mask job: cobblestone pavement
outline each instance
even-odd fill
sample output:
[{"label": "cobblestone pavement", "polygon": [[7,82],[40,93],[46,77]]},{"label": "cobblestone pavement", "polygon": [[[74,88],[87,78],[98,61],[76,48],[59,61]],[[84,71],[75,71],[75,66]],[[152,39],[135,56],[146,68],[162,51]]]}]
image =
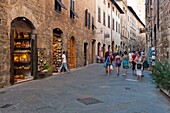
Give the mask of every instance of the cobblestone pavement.
[{"label": "cobblestone pavement", "polygon": [[11,86],[0,90],[0,113],[170,113],[170,105],[169,101],[164,98],[158,89],[155,89],[155,87],[151,82],[149,72],[145,72],[145,77],[141,80],[137,81],[134,76],[131,75],[131,71],[130,70],[127,77],[119,76],[118,78],[114,72],[109,76],[104,75],[104,70],[102,64],[93,64],[83,68],[74,70],[67,74],[63,73],[59,74],[53,74],[55,75],[44,79],[36,80]]}]

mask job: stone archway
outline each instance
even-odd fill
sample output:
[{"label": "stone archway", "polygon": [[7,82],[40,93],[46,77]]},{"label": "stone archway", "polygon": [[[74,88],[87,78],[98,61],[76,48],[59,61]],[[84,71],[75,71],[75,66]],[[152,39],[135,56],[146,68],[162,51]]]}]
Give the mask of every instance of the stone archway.
[{"label": "stone archway", "polygon": [[35,80],[37,77],[37,40],[35,32],[35,28],[33,24],[30,20],[25,17],[16,17],[11,23],[11,35],[10,39],[11,53],[11,65],[10,67],[11,71],[10,80],[11,84],[14,84],[14,82],[20,82],[32,79],[34,78]]},{"label": "stone archway", "polygon": [[98,41],[97,48],[97,55],[100,56],[101,56],[101,52],[100,48],[102,47],[100,47],[101,45],[100,41],[99,43]]},{"label": "stone archway", "polygon": [[10,10],[9,14],[9,18],[11,21],[18,17],[24,17],[31,21],[32,23],[33,25],[34,23],[34,26],[37,30],[38,26],[41,26],[39,25],[38,24],[36,18],[35,18],[33,13],[32,13],[30,9],[29,9],[25,6],[22,4],[20,4]]}]

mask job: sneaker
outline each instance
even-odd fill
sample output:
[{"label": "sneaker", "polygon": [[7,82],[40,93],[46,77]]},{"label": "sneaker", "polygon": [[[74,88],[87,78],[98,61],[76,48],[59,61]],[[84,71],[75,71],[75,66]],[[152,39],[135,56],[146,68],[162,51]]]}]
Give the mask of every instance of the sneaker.
[{"label": "sneaker", "polygon": [[127,77],[125,76],[127,75],[123,74],[124,77]]}]

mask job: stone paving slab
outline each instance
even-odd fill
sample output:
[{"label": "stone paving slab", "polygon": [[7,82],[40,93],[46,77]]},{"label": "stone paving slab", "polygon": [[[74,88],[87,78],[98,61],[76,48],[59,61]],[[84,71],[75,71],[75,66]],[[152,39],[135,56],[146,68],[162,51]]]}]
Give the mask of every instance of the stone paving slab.
[{"label": "stone paving slab", "polygon": [[[94,64],[87,66],[80,69],[73,70],[68,74],[63,73],[59,74],[54,74],[56,75],[43,79],[39,80],[35,80],[28,82],[19,84],[5,88],[0,90],[0,97],[0,113],[169,113],[170,109],[170,105],[169,101],[164,98],[158,89],[155,89],[155,87],[151,82],[151,78],[148,71],[145,71],[145,77],[140,80],[136,80],[136,77],[131,75],[131,70],[128,71],[128,76],[126,77],[121,76],[117,77],[114,71],[112,71],[112,75],[108,76],[105,76],[104,69],[102,64]],[[94,98],[99,100],[104,103],[90,104],[92,105],[86,105],[76,100],[79,98]],[[12,104],[6,108],[1,108],[3,106],[7,104]]]}]

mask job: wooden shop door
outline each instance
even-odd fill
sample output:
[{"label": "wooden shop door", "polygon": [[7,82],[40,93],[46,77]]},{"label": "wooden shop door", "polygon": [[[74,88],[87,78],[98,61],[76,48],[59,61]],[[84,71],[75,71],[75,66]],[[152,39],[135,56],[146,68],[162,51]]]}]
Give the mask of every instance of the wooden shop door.
[{"label": "wooden shop door", "polygon": [[92,42],[92,63],[94,63],[94,58],[95,48],[95,44],[96,43]]},{"label": "wooden shop door", "polygon": [[70,40],[70,69],[75,68],[75,48],[74,45],[75,47],[74,43],[75,45],[74,38],[73,36]]}]

